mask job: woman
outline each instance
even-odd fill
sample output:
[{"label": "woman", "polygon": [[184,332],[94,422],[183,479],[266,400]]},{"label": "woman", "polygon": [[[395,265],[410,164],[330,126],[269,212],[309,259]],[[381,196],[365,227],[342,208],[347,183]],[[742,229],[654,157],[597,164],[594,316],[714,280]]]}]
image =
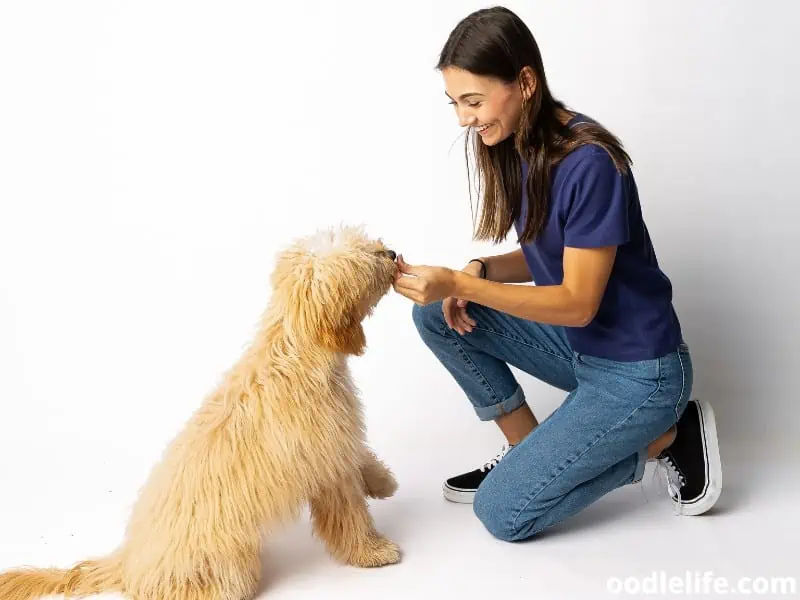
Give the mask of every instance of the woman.
[{"label": "woman", "polygon": [[[495,420],[508,442],[499,455],[478,469],[446,480],[443,492],[450,501],[474,503],[474,512],[493,535],[508,541],[526,539],[576,513],[617,487],[640,481],[648,458],[668,469],[671,500],[682,514],[700,514],[710,509],[720,495],[721,470],[713,410],[708,403],[691,400],[693,367],[672,302],[672,284],[660,269],[643,218],[629,158],[617,139],[589,117],[570,111],[550,94],[537,44],[527,26],[509,9],[494,8],[472,13],[456,26],[443,48],[438,65],[461,125],[470,128],[483,194],[476,239],[501,241],[514,226],[521,247],[508,254],[472,259],[460,272],[442,267],[408,265],[400,256],[394,290],[415,302],[413,319],[424,342],[461,386],[480,420]],[[516,367],[568,393],[565,402],[539,425],[508,365]]]}]

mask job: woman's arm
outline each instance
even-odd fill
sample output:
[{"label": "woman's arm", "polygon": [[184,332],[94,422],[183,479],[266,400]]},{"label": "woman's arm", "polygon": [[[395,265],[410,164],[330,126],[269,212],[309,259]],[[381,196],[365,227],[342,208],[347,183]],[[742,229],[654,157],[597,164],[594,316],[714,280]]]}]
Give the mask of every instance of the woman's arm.
[{"label": "woman's arm", "polygon": [[561,285],[539,286],[520,286],[486,280],[441,267],[413,266],[406,264],[401,257],[398,261],[398,274],[395,280],[395,290],[419,304],[428,304],[449,296],[453,296],[473,302],[525,319],[553,325],[579,327],[588,325],[597,313],[616,255],[616,245],[602,248],[565,248],[563,264],[564,276]]},{"label": "woman's arm", "polygon": [[541,286],[517,286],[483,280],[456,273],[454,279],[455,296],[522,318],[547,324],[576,327],[586,326],[592,321],[599,307],[616,256],[616,246],[601,248],[564,248],[564,276],[561,285]]},{"label": "woman's arm", "polygon": [[522,249],[516,250],[505,254],[486,257],[480,257],[486,266],[486,279],[497,282],[504,283],[527,283],[533,280],[525,259]]},{"label": "woman's arm", "polygon": [[[629,211],[631,182],[627,178],[626,171],[620,171],[608,152],[590,148],[580,154],[566,181],[562,184],[559,198],[570,205],[563,227],[564,250],[562,263],[563,279],[558,285],[521,286],[482,279],[441,267],[410,267],[400,257],[394,283],[397,292],[423,305],[453,296],[467,302],[474,302],[522,318],[552,325],[582,327],[593,321],[599,309],[616,256],[617,247],[631,240]],[[491,279],[510,279],[512,270],[498,267],[499,276],[489,273]],[[517,258],[497,259],[494,264],[503,265],[507,260],[516,265],[522,265]]]}]

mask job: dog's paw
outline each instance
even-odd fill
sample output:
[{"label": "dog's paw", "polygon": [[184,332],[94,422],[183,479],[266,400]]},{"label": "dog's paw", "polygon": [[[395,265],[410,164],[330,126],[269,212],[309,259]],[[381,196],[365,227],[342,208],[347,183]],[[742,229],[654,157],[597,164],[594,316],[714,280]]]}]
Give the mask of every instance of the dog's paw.
[{"label": "dog's paw", "polygon": [[391,472],[384,466],[380,465],[367,469],[363,472],[367,495],[372,498],[381,499],[389,498],[394,495],[398,488],[397,481]]},{"label": "dog's paw", "polygon": [[393,564],[400,562],[401,556],[400,548],[393,542],[385,538],[378,537],[371,539],[350,557],[349,563],[354,566],[369,568],[378,567]]}]

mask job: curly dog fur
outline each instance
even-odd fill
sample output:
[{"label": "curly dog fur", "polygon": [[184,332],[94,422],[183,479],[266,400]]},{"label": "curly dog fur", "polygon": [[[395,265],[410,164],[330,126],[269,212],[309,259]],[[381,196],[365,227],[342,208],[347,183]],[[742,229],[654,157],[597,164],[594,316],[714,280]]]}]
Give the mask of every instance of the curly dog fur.
[{"label": "curly dog fur", "polygon": [[28,600],[52,594],[80,597],[105,592],[119,592],[134,600],[243,600],[254,597],[259,582],[261,538],[270,527],[296,518],[303,506],[309,505],[314,531],[334,558],[351,565],[374,567],[399,562],[400,548],[376,531],[365,497],[385,498],[393,495],[397,484],[389,469],[367,447],[361,405],[347,365],[347,356],[363,353],[366,343],[361,323],[391,287],[395,271],[394,254],[379,240],[369,239],[360,228],[344,227],[300,239],[280,254],[272,277],[272,294],[253,341],[164,452],[140,492],[129,521],[123,543],[107,557],[78,563],[69,570],[24,568],[0,575],[1,600]]}]

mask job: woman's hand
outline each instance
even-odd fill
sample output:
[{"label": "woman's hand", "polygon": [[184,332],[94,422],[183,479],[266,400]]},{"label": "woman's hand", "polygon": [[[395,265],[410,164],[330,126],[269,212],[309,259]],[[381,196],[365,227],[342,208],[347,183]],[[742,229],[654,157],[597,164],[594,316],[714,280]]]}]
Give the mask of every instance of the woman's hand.
[{"label": "woman's hand", "polygon": [[[443,311],[445,319],[449,327],[463,334],[472,330],[476,323],[467,313],[467,301],[456,297],[456,272],[450,269],[441,267],[419,266],[408,265],[401,256],[397,259],[398,269],[394,285],[395,291],[421,305],[426,305],[443,299]],[[480,264],[475,262],[469,264],[461,271],[472,276],[477,276],[480,272]]]},{"label": "woman's hand", "polygon": [[[468,300],[451,296],[443,300],[443,312],[445,320],[450,328],[456,330],[459,334],[463,335],[468,332],[471,332],[473,327],[477,324],[469,315],[467,309]],[[482,266],[477,262],[469,262],[461,271],[467,274],[476,277],[480,276]]]},{"label": "woman's hand", "polygon": [[401,254],[396,261],[398,267],[394,282],[395,291],[421,305],[426,305],[441,300],[450,296],[454,293],[456,285],[454,271],[448,268],[431,266],[413,266],[406,263]]}]

